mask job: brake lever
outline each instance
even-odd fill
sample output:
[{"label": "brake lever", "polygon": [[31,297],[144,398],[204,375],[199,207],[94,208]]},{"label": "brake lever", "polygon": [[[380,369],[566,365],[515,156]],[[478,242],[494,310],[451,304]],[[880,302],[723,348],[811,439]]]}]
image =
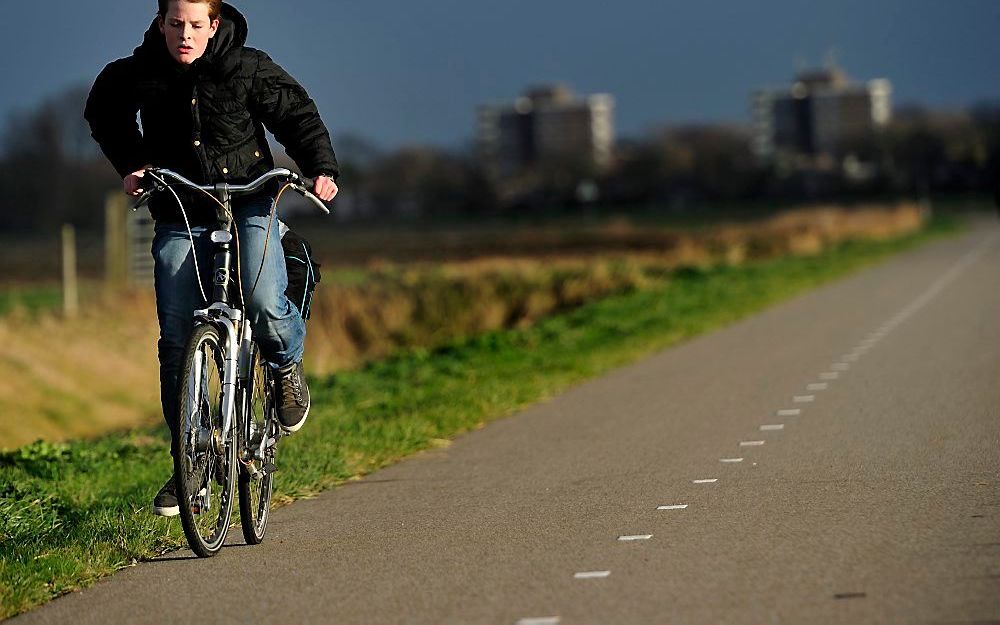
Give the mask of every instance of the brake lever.
[{"label": "brake lever", "polygon": [[134,212],[138,210],[147,204],[152,194],[152,191],[145,191],[135,203],[132,207],[132,211]]},{"label": "brake lever", "polygon": [[[153,188],[143,193],[132,207],[132,211],[134,212],[147,205],[153,193],[154,192],[159,190],[164,187],[157,178],[150,176]],[[153,166],[145,169],[147,175],[151,173],[158,174],[159,170]]]},{"label": "brake lever", "polygon": [[326,214],[330,214],[329,208],[316,196],[301,184],[293,183],[291,185],[294,190],[304,197],[312,202],[316,206]]}]

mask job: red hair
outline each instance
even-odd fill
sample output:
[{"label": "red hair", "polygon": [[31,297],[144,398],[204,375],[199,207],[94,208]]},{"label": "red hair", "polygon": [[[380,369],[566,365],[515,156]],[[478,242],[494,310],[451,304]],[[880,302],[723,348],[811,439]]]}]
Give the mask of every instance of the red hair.
[{"label": "red hair", "polygon": [[184,1],[195,3],[203,3],[209,5],[209,18],[214,21],[219,18],[221,11],[222,0],[158,0],[158,14],[161,18],[165,18],[168,8],[168,6],[171,1],[175,1],[179,2]]}]

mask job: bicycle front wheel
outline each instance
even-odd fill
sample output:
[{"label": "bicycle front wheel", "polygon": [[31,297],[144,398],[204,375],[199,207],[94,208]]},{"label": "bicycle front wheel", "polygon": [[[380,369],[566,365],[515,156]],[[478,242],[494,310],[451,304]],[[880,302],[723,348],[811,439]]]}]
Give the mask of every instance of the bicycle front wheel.
[{"label": "bicycle front wheel", "polygon": [[271,497],[276,442],[279,436],[276,421],[273,388],[274,382],[271,367],[262,359],[258,347],[253,344],[249,373],[241,396],[241,406],[243,413],[243,433],[242,458],[238,483],[240,517],[243,534],[247,544],[259,544],[263,539],[267,523]]},{"label": "bicycle front wheel", "polygon": [[176,489],[183,528],[191,548],[200,557],[212,556],[223,546],[230,525],[236,472],[236,438],[231,429],[228,434],[223,432],[223,413],[224,347],[217,328],[206,324],[197,324],[190,337],[181,370],[177,427],[173,440]]}]

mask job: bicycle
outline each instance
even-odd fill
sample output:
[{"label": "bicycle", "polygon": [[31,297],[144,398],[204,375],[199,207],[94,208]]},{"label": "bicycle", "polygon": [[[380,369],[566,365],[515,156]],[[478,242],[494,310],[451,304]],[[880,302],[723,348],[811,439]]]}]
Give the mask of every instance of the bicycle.
[{"label": "bicycle", "polygon": [[[231,298],[233,233],[236,233],[237,270],[240,274],[238,249],[239,243],[231,212],[233,195],[252,193],[273,179],[283,184],[272,206],[271,224],[280,195],[289,187],[308,199],[328,215],[329,209],[307,189],[313,182],[283,168],[272,169],[247,185],[198,185],[169,169],[149,168],[145,173],[154,183],[135,205],[134,210],[146,204],[154,192],[172,191],[187,221],[181,200],[172,187],[178,184],[204,192],[216,200],[216,212],[219,228],[210,233],[214,257],[212,299],[208,302],[195,258],[196,275],[207,307],[194,311],[194,325],[185,350],[179,381],[178,416],[172,438],[175,483],[183,529],[190,547],[200,558],[215,555],[223,546],[231,524],[234,488],[238,493],[242,532],[248,545],[262,542],[269,515],[277,443],[283,433],[277,422],[274,379],[271,367],[262,358],[242,308],[242,276],[236,277],[240,295],[240,303]],[[188,227],[194,254],[194,239]]]}]

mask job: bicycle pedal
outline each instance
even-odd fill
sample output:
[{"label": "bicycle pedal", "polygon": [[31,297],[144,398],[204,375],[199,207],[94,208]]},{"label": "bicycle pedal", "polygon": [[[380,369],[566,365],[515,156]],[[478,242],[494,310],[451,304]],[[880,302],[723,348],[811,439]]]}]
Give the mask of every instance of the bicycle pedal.
[{"label": "bicycle pedal", "polygon": [[206,496],[208,492],[207,488],[203,487],[196,496],[194,500],[191,504],[191,510],[193,514],[198,515],[211,509],[211,503],[210,498]]},{"label": "bicycle pedal", "polygon": [[269,475],[277,471],[277,466],[272,463],[267,463],[262,467],[261,471],[264,477],[265,476]]}]

